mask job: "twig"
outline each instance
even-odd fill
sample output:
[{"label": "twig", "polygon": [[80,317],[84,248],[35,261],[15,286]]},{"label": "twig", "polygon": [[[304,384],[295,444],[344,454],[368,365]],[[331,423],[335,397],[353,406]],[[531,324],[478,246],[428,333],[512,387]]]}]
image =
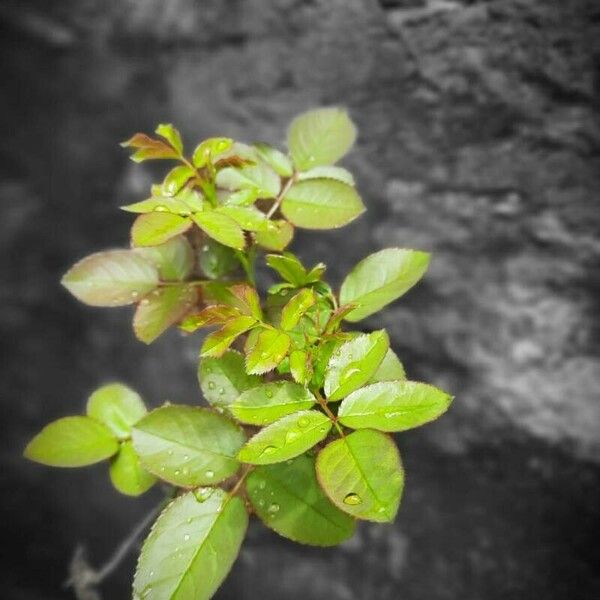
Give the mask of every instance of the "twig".
[{"label": "twig", "polygon": [[296,180],[296,174],[293,174],[288,180],[280,192],[275,201],[266,215],[266,219],[270,219],[279,207],[282,201],[289,190],[293,184]]}]

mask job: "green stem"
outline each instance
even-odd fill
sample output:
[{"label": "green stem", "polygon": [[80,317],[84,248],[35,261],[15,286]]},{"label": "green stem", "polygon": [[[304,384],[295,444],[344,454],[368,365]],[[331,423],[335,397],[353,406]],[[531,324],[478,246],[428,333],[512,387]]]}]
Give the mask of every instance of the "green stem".
[{"label": "green stem", "polygon": [[320,393],[319,390],[313,390],[318,402],[323,409],[325,413],[332,421],[337,430],[341,437],[344,437],[344,433],[342,428],[339,424],[336,415],[332,412],[328,406],[327,402]]}]

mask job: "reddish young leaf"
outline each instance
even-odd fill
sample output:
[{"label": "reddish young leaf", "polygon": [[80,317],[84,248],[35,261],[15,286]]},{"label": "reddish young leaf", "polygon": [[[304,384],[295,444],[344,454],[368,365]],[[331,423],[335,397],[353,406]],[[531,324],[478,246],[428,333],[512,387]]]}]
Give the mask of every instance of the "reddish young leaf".
[{"label": "reddish young leaf", "polygon": [[180,325],[180,328],[185,331],[191,333],[202,327],[225,323],[235,318],[242,316],[239,310],[234,307],[223,305],[212,305],[206,307],[199,312],[188,316]]},{"label": "reddish young leaf", "polygon": [[154,139],[143,133],[137,133],[128,140],[120,144],[123,147],[129,147],[137,149],[135,153],[130,158],[135,162],[140,163],[149,159],[178,159],[179,157],[177,150],[167,143],[161,140]]}]

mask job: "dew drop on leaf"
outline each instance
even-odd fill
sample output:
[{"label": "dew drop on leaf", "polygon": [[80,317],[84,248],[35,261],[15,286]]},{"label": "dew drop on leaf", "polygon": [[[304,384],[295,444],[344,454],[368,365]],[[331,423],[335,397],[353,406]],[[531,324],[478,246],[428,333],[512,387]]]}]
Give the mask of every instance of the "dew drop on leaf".
[{"label": "dew drop on leaf", "polygon": [[224,395],[225,393],[225,388],[221,387],[218,391],[219,395]]},{"label": "dew drop on leaf", "polygon": [[267,454],[271,454],[277,450],[278,449],[274,446],[267,446],[262,450],[261,455]]},{"label": "dew drop on leaf", "polygon": [[210,478],[214,477],[214,471],[210,470],[208,470],[205,472],[205,476],[210,479]]},{"label": "dew drop on leaf", "polygon": [[307,427],[310,423],[310,419],[306,417],[301,417],[298,421],[298,426],[302,428]]},{"label": "dew drop on leaf", "polygon": [[265,489],[266,485],[266,483],[263,479],[262,481],[260,481],[259,485],[259,489]]},{"label": "dew drop on leaf", "polygon": [[267,390],[266,392],[266,396],[269,398],[272,398],[273,396],[273,392],[271,390]]},{"label": "dew drop on leaf", "polygon": [[345,504],[354,506],[362,503],[362,500],[358,494],[354,493],[349,493],[344,497],[343,501]]},{"label": "dew drop on leaf", "polygon": [[270,505],[267,510],[269,514],[273,515],[278,512],[280,508],[278,504],[274,503]]},{"label": "dew drop on leaf", "polygon": [[189,541],[190,537],[190,535],[189,534],[185,534],[183,537],[184,541]]},{"label": "dew drop on leaf", "polygon": [[208,381],[208,386],[211,390],[215,388],[216,387],[214,381],[210,381],[209,383]]}]

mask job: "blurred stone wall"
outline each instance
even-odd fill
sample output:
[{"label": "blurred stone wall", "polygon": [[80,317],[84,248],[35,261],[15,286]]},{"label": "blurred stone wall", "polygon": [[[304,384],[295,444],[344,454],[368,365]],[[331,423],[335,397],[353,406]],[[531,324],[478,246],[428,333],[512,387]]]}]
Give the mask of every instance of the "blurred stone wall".
[{"label": "blurred stone wall", "polygon": [[[138,130],[151,131],[157,122],[176,122],[190,143],[214,133],[281,143],[288,120],[297,113],[317,105],[344,104],[360,127],[359,143],[347,160],[370,211],[340,232],[298,234],[295,247],[306,261],[328,261],[330,280],[337,284],[352,265],[368,253],[391,244],[430,250],[435,254],[428,278],[406,297],[364,325],[368,328],[387,327],[411,377],[435,382],[457,395],[452,411],[434,426],[399,436],[408,475],[404,505],[394,527],[365,526],[343,549],[322,550],[297,547],[255,526],[230,580],[216,597],[229,598],[467,600],[600,598],[600,580],[592,567],[599,557],[591,533],[600,513],[600,199],[600,6],[596,0],[507,0],[483,1],[435,0],[70,0],[4,0],[0,6],[2,69],[0,167],[2,294],[3,397],[2,491],[9,518],[4,533],[18,540],[18,551],[1,564],[8,598],[69,598],[59,586],[75,543],[87,543],[93,561],[101,561],[153,499],[134,501],[114,497],[101,467],[81,472],[53,472],[24,463],[19,455],[28,437],[50,419],[82,409],[88,391],[106,380],[120,378],[140,389],[149,402],[199,402],[195,373],[199,341],[168,334],[149,349],[133,340],[129,310],[99,311],[78,305],[57,285],[61,274],[75,259],[100,248],[126,245],[129,218],[115,208],[142,196],[155,172],[130,162],[116,143]],[[127,598],[130,563],[105,586],[106,598]]]}]

